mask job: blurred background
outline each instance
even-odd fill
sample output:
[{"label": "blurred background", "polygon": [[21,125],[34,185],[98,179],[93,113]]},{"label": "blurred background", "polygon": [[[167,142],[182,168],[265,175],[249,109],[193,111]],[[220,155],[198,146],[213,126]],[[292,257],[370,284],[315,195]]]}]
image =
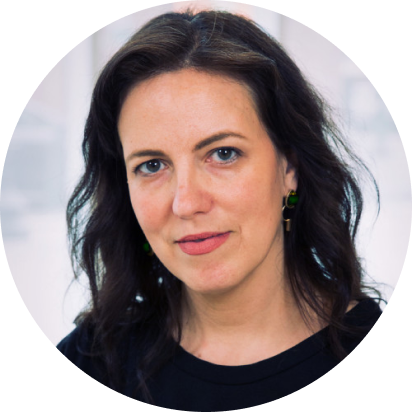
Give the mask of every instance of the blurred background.
[{"label": "blurred background", "polygon": [[369,277],[379,283],[385,298],[389,299],[402,268],[408,244],[412,209],[410,182],[406,158],[400,138],[388,110],[373,86],[353,62],[323,37],[300,23],[268,10],[238,3],[215,1],[198,1],[167,4],[130,15],[103,28],[85,40],[65,56],[50,72],[33,95],[21,116],[10,144],[5,163],[1,188],[1,222],[3,239],[9,266],[24,302],[42,330],[55,344],[74,328],[73,319],[88,301],[87,283],[84,279],[74,284],[66,240],[65,205],[83,169],[80,147],[83,129],[93,86],[103,65],[110,57],[138,28],[152,17],[170,10],[177,11],[190,7],[220,9],[242,14],[258,22],[264,29],[281,42],[306,76],[336,110],[336,117],[356,151],[370,168],[378,183],[381,193],[381,209],[378,219],[373,191],[365,186],[366,208],[359,235],[358,248]]}]

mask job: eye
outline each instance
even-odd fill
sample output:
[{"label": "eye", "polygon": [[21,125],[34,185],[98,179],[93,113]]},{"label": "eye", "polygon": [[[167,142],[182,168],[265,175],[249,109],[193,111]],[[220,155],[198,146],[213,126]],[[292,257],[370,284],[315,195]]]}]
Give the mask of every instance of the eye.
[{"label": "eye", "polygon": [[137,167],[134,171],[136,173],[140,173],[144,175],[147,175],[154,174],[165,168],[165,167],[164,163],[157,159],[153,159],[144,163],[143,163]]},{"label": "eye", "polygon": [[211,156],[211,158],[215,161],[219,163],[230,163],[234,161],[238,158],[240,154],[239,153],[236,149],[228,147],[222,147],[224,148],[219,148],[214,151]]}]

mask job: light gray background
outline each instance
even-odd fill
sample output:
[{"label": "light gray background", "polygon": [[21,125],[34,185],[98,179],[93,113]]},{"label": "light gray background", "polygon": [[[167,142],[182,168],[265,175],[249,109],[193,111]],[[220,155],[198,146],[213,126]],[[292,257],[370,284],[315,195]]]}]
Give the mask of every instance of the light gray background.
[{"label": "light gray background", "polygon": [[[71,272],[65,245],[64,204],[78,176],[81,165],[78,147],[91,89],[96,76],[96,72],[108,57],[141,22],[139,14],[104,29],[78,46],[54,68],[39,87],[26,107],[13,136],[5,165],[1,197],[2,231],[9,265],[20,293],[31,313],[47,336],[55,343],[71,328],[72,318],[84,302],[82,288],[72,287],[64,301],[64,295],[71,278]],[[382,207],[381,216],[371,232],[374,211],[373,206],[368,213],[360,246],[361,254],[365,257],[368,270],[375,279],[394,285],[401,269],[410,229],[410,186],[405,159],[397,132],[377,93],[359,70],[334,47],[306,28],[286,18],[261,10],[243,8],[242,12],[259,21],[259,17],[263,18],[262,25],[280,39],[309,77],[349,121],[349,134],[355,138],[355,143],[376,175],[382,191]],[[389,44],[380,43],[382,59],[387,58]],[[389,66],[391,77],[405,69]],[[355,13],[345,28],[351,32],[351,21],[359,24]],[[382,30],[386,30],[390,22],[382,19]],[[364,28],[368,27],[367,15],[363,14]],[[29,61],[27,71],[36,64]],[[386,296],[390,297],[391,289],[385,289]],[[369,39],[369,30],[362,34]],[[376,52],[365,49],[359,53]],[[237,6],[230,3],[230,10]]]}]

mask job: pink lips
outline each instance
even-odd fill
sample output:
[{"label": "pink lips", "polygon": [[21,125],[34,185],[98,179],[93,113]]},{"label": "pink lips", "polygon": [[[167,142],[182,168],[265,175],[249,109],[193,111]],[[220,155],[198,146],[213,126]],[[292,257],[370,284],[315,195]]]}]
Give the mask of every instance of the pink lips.
[{"label": "pink lips", "polygon": [[187,236],[178,240],[177,242],[182,251],[187,254],[192,255],[197,255],[206,254],[211,252],[221,246],[229,238],[230,232],[219,233],[215,232],[208,232],[199,234]]}]

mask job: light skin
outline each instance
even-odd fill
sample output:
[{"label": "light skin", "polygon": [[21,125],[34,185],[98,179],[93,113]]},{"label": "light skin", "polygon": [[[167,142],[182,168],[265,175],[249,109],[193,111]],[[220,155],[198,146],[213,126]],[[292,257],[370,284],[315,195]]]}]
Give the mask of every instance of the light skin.
[{"label": "light skin", "polygon": [[[312,334],[320,325],[308,327],[303,321],[286,281],[284,267],[282,206],[284,198],[290,190],[297,190],[297,171],[275,148],[257,114],[251,94],[246,86],[226,77],[188,69],[159,75],[134,87],[127,96],[120,113],[118,128],[124,154],[131,202],[138,221],[154,252],[168,269],[183,282],[186,302],[181,345],[190,353],[214,363],[226,365],[250,364],[273,356],[293,346]],[[208,253],[191,255],[184,252],[176,241],[186,236],[206,232],[229,233],[226,241],[216,249]]]}]

